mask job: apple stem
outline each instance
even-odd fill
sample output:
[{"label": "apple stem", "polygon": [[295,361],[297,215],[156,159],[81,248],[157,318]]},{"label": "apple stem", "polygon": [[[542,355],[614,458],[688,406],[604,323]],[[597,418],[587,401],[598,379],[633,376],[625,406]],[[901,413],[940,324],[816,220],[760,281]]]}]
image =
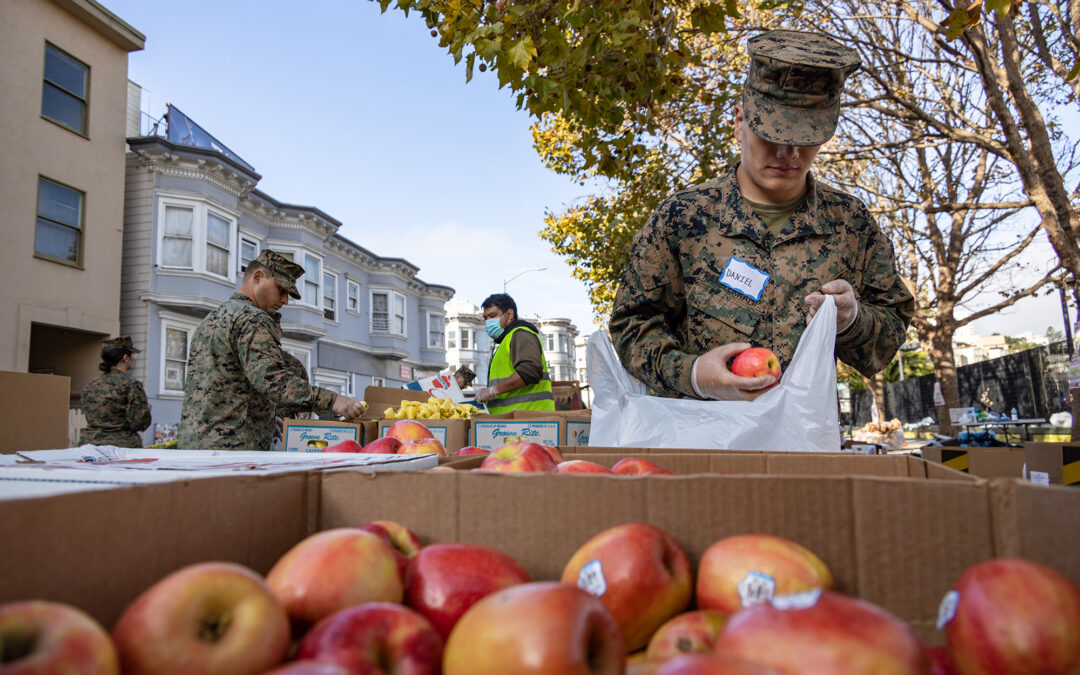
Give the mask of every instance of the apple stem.
[{"label": "apple stem", "polygon": [[231,622],[229,614],[222,614],[208,619],[203,622],[200,628],[199,635],[199,639],[204,642],[215,643],[219,641],[227,631]]},{"label": "apple stem", "polygon": [[13,634],[9,634],[0,639],[0,664],[14,663],[32,654],[36,651],[39,635],[35,632],[28,632],[18,631]]}]

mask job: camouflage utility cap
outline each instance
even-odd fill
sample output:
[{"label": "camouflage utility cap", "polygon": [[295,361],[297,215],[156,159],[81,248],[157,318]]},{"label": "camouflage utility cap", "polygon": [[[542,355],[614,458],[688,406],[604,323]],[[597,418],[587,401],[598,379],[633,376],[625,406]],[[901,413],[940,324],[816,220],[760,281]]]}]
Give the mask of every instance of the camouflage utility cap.
[{"label": "camouflage utility cap", "polygon": [[139,350],[133,346],[133,342],[129,336],[122,336],[114,338],[102,340],[103,349],[118,349],[133,353],[139,353]]},{"label": "camouflage utility cap", "polygon": [[269,249],[264,249],[254,261],[268,269],[276,283],[294,299],[300,299],[301,296],[296,287],[296,279],[303,275],[305,271],[303,267],[289,260],[283,256]]},{"label": "camouflage utility cap", "polygon": [[807,146],[823,144],[834,135],[839,114],[840,98],[845,79],[862,64],[856,52],[821,34],[775,29],[748,40],[750,63],[743,94],[744,117],[753,132],[760,137],[773,143],[786,145]]}]

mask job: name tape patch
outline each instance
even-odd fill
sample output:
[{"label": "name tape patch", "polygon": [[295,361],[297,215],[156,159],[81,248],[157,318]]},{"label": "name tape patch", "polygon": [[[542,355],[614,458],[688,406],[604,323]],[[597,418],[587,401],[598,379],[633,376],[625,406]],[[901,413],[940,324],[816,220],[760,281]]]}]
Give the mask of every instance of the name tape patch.
[{"label": "name tape patch", "polygon": [[719,279],[719,283],[757,302],[760,298],[770,278],[769,274],[736,257],[732,256],[728,261]]}]

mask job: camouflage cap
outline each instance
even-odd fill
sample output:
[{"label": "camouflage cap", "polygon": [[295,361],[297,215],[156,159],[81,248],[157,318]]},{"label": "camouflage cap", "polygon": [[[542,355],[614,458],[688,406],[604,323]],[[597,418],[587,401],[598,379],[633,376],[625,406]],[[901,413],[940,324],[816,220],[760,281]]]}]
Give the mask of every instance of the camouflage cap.
[{"label": "camouflage cap", "polygon": [[133,342],[129,336],[122,336],[114,338],[102,340],[103,349],[120,349],[132,353],[139,353],[139,350],[133,346]]},{"label": "camouflage cap", "polygon": [[298,292],[295,281],[306,272],[302,266],[269,249],[264,249],[254,261],[268,269],[277,284],[291,296],[295,299],[300,299],[302,295]]},{"label": "camouflage cap", "polygon": [[744,118],[754,133],[767,141],[785,145],[805,146],[822,144],[834,135],[839,114],[840,98],[845,79],[862,64],[856,52],[821,34],[786,30],[774,30],[756,36],[748,41],[750,64],[743,92]]}]

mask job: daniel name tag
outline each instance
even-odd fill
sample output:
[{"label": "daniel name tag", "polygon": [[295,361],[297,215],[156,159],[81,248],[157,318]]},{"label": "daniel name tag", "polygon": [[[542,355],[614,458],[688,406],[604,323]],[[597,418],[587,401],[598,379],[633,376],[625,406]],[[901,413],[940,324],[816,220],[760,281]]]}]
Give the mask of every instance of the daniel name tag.
[{"label": "daniel name tag", "polygon": [[724,269],[719,281],[723,285],[746,296],[755,301],[759,301],[769,279],[769,274],[735,257],[731,257]]}]

